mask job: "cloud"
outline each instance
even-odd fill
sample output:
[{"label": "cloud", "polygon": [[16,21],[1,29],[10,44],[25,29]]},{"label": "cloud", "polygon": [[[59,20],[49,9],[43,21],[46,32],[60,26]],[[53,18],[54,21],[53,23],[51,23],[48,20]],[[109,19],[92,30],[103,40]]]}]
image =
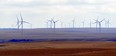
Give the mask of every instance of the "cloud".
[{"label": "cloud", "polygon": [[[110,14],[115,14],[116,12],[116,0],[0,0],[0,12],[2,15],[0,17],[5,18],[7,18],[3,16],[7,16],[10,17],[11,15],[11,19],[12,18],[16,16],[13,16],[21,12],[23,13],[21,14],[24,14],[29,20],[35,22],[32,20],[31,19],[35,18],[37,22],[37,18],[43,18],[51,16],[57,16],[55,17],[63,16],[66,21],[67,17],[69,19],[72,17],[70,16],[75,16],[80,15],[77,17],[82,18],[88,16],[94,16]],[[4,21],[6,21],[5,19]]]},{"label": "cloud", "polygon": [[13,12],[20,11],[25,12],[40,13],[55,14],[68,14],[73,13],[71,14],[82,13],[91,13],[102,12],[106,13],[104,12],[111,13],[115,13],[116,11],[115,12],[116,8],[116,4],[114,4],[116,1],[114,0],[109,0],[111,1],[107,0],[48,0],[50,1],[46,0],[24,0],[26,1],[20,0],[6,0],[6,2],[4,1],[1,2],[5,2],[1,5],[0,6],[1,7],[0,11],[8,12],[8,11],[10,12],[15,11]]}]

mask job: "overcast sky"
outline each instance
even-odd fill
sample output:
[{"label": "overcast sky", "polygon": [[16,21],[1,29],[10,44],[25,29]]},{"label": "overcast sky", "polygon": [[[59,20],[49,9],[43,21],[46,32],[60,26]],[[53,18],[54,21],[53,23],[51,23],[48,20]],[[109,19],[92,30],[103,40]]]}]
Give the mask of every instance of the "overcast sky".
[{"label": "overcast sky", "polygon": [[[24,20],[28,22],[32,23],[34,29],[34,27],[38,28],[37,27],[41,28],[42,27],[46,27],[46,24],[47,20],[54,18],[55,20],[59,20],[58,24],[57,22],[57,27],[60,27],[61,25],[61,21],[64,22],[64,24],[63,22],[64,27],[68,27],[72,25],[72,21],[74,18],[76,22],[75,25],[77,27],[82,27],[82,21],[85,21],[85,26],[88,27],[89,27],[89,23],[91,19],[92,23],[92,26],[95,27],[94,20],[92,19],[97,19],[98,16],[100,21],[101,20],[105,18],[106,20],[109,19],[111,24],[111,27],[116,27],[116,0],[0,0],[0,27],[2,28],[15,27],[17,21],[16,18],[16,14],[20,19],[20,12],[22,15]],[[30,27],[30,25],[25,24],[25,27]],[[105,27],[105,22],[102,23],[103,27]]]}]

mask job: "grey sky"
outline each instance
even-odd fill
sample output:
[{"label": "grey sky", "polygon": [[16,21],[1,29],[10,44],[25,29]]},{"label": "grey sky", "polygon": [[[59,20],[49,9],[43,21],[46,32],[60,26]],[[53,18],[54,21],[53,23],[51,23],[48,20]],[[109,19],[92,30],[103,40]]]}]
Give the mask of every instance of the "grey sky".
[{"label": "grey sky", "polygon": [[[84,21],[86,22],[86,26],[90,26],[88,25],[90,20],[90,19],[94,22],[92,19],[96,19],[99,15],[99,19],[110,19],[111,23],[112,28],[113,27],[116,27],[115,25],[116,25],[115,21],[116,15],[115,17],[116,13],[116,0],[0,0],[0,20],[1,18],[0,23],[1,21],[0,26],[1,27],[15,27],[16,19],[16,15],[20,15],[18,14],[22,13],[24,20],[29,22],[33,24],[33,27],[46,27],[46,23],[45,22],[50,19],[54,17],[56,21],[57,20],[60,20],[64,22],[66,26],[67,25],[69,24],[67,23],[71,23],[70,21],[75,18],[77,23],[76,24],[77,28],[78,26],[82,26],[82,23],[80,22]],[[60,27],[60,22],[59,22],[57,27]],[[25,27],[30,27],[27,25],[25,25]],[[95,25],[96,24],[91,25],[94,27]],[[104,26],[104,21],[103,24]]]}]

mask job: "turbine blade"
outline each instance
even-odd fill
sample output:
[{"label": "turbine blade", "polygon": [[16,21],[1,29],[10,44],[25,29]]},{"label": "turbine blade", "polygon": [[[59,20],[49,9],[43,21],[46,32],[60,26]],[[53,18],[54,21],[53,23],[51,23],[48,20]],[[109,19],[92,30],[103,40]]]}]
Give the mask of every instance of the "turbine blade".
[{"label": "turbine blade", "polygon": [[16,16],[17,20],[18,23],[19,21],[19,20],[18,16]]},{"label": "turbine blade", "polygon": [[32,27],[32,24],[28,22],[24,21],[23,22],[23,23],[27,23],[28,24]]},{"label": "turbine blade", "polygon": [[18,16],[16,16],[17,20],[17,22],[15,26],[18,26],[19,28],[19,20]]},{"label": "turbine blade", "polygon": [[56,22],[60,21],[58,20],[56,21],[54,22]]},{"label": "turbine blade", "polygon": [[99,21],[94,19],[92,19],[97,22]]},{"label": "turbine blade", "polygon": [[22,14],[20,12],[20,16],[22,22],[23,21]]},{"label": "turbine blade", "polygon": [[106,19],[104,19],[99,22],[102,22]]},{"label": "turbine blade", "polygon": [[30,22],[23,21],[23,23],[27,23],[28,24]]}]

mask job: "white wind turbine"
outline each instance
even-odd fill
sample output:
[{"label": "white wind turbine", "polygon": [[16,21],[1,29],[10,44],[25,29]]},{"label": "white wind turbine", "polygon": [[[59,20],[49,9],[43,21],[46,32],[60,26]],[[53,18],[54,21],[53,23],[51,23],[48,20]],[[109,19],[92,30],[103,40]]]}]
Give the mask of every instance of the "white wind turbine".
[{"label": "white wind turbine", "polygon": [[73,19],[72,22],[73,28],[75,28],[75,19]]},{"label": "white wind turbine", "polygon": [[17,18],[17,24],[16,25],[19,31],[20,23],[18,16],[16,16]]},{"label": "white wind turbine", "polygon": [[98,21],[98,17],[96,21],[95,19],[96,27],[97,30],[97,24],[98,26],[99,32],[101,32],[101,24],[104,20],[105,19],[99,20]]},{"label": "white wind turbine", "polygon": [[90,25],[90,29],[92,27],[92,23],[90,19],[90,24],[89,22]]},{"label": "white wind turbine", "polygon": [[64,24],[64,22],[60,21],[61,25],[61,28],[63,28]]},{"label": "white wind turbine", "polygon": [[105,19],[105,24],[108,29],[110,26],[110,20],[108,18],[106,21]]},{"label": "white wind turbine", "polygon": [[22,32],[23,34],[24,23],[26,23],[32,26],[32,24],[23,20],[21,13],[20,16],[20,20],[17,16],[17,24],[18,30],[19,30],[21,26]]},{"label": "white wind turbine", "polygon": [[85,21],[82,21],[82,25],[84,29],[85,26]]},{"label": "white wind turbine", "polygon": [[53,23],[53,19],[47,21],[50,22],[50,28],[52,28]]},{"label": "white wind turbine", "polygon": [[94,22],[96,25],[96,30],[98,27],[98,20],[99,22],[98,18],[98,16],[96,20],[93,20],[96,22]]},{"label": "white wind turbine", "polygon": [[49,28],[49,25],[48,27],[49,23],[47,20],[46,25],[46,27]]},{"label": "white wind turbine", "polygon": [[54,33],[56,30],[56,23],[60,20],[53,20],[54,26],[53,24],[54,28]]},{"label": "white wind turbine", "polygon": [[68,27],[71,28],[71,23],[68,23]]}]

